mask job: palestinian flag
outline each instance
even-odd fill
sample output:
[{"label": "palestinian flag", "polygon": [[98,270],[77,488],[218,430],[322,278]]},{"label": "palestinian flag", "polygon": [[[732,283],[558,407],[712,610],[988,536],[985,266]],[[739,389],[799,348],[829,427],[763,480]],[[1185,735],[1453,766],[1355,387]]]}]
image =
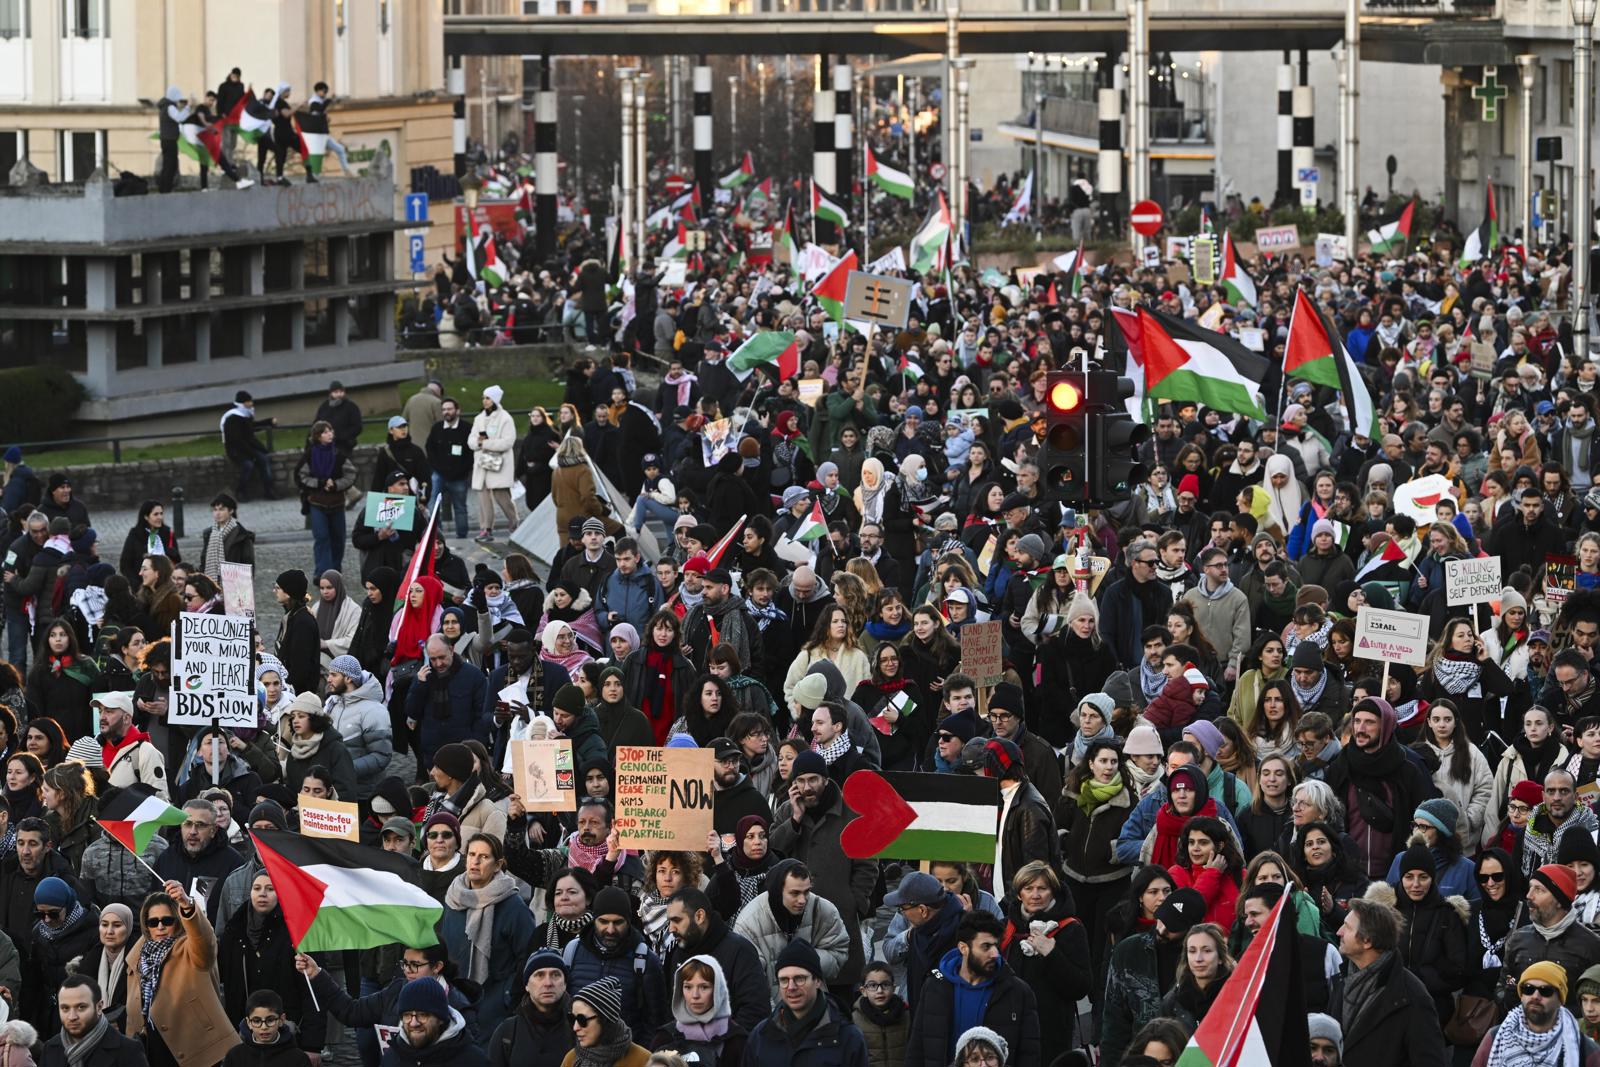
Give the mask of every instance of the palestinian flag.
[{"label": "palestinian flag", "polygon": [[920,381],[925,372],[923,367],[917,362],[909,359],[907,355],[902,354],[898,364],[898,370],[911,384]]},{"label": "palestinian flag", "polygon": [[782,222],[773,229],[773,245],[774,255],[781,246],[786,250],[786,261],[792,267],[797,259],[799,247],[795,238],[795,224],[792,201],[786,201],[785,212]]},{"label": "palestinian flag", "polygon": [[495,238],[492,230],[482,235],[473,213],[469,211],[467,215],[469,227],[467,246],[467,266],[473,277],[483,280],[488,286],[497,288],[503,284],[504,278],[496,253]]},{"label": "palestinian flag", "polygon": [[166,801],[145,784],[135,783],[120,790],[102,807],[96,820],[107,833],[125,848],[137,855],[142,855],[153,837],[162,827],[181,826],[185,819],[183,812]]},{"label": "palestinian flag", "polygon": [[994,863],[1000,803],[999,779],[975,776],[862,770],[852,773],[844,784],[844,802],[856,816],[842,831],[839,842],[846,856],[857,859],[892,858]]},{"label": "palestinian flag", "polygon": [[618,224],[611,243],[608,267],[608,273],[612,286],[619,286],[629,269],[625,229]]},{"label": "palestinian flag", "polygon": [[719,180],[720,188],[731,189],[737,188],[752,179],[754,175],[753,159],[750,151],[745,151],[739,167]]},{"label": "palestinian flag", "polygon": [[1235,304],[1245,304],[1253,308],[1257,306],[1258,296],[1254,283],[1250,276],[1238,262],[1230,233],[1223,231],[1221,282],[1231,302]]},{"label": "palestinian flag", "polygon": [[910,174],[885,166],[879,162],[869,145],[866,150],[866,171],[868,179],[890,195],[897,196],[909,201],[914,199],[914,184]]},{"label": "palestinian flag", "polygon": [[240,107],[236,107],[230,114],[230,122],[236,114],[240,138],[255,144],[264,138],[270,141],[272,129],[272,109],[257,99],[252,91],[247,91]]},{"label": "palestinian flag", "polygon": [[1413,224],[1415,200],[1409,202],[1395,221],[1384,224],[1368,232],[1367,237],[1371,245],[1371,251],[1375,254],[1387,253],[1398,247],[1402,247],[1409,241]]},{"label": "palestinian flag", "polygon": [[799,371],[799,352],[794,333],[790,331],[759,331],[749,338],[728,358],[727,367],[743,383],[758,367],[765,366],[773,370],[780,381],[795,378]]},{"label": "palestinian flag", "polygon": [[1029,219],[1031,215],[1031,205],[1033,193],[1033,175],[1031,171],[1026,177],[1010,209],[1001,221],[1002,228],[1013,223],[1021,224]]},{"label": "palestinian flag", "polygon": [[1355,576],[1354,580],[1359,584],[1368,575],[1388,564],[1397,564],[1403,568],[1409,568],[1411,564],[1409,556],[1403,547],[1391,537],[1385,543],[1383,550],[1368,561]]},{"label": "palestinian flag", "polygon": [[918,706],[906,690],[902,689],[886,702],[884,711],[869,719],[870,724],[881,734],[887,736],[893,733],[895,724],[888,722],[884,713],[892,707],[897,713],[897,721],[902,720],[916,711]]},{"label": "palestinian flag", "polygon": [[[202,126],[195,123],[186,122],[179,125],[179,134],[178,149],[206,169],[219,163],[222,153],[221,123],[216,123],[209,126]],[[151,133],[149,140],[159,140],[159,133]]]},{"label": "palestinian flag", "polygon": [[659,258],[667,260],[688,258],[687,241],[687,227],[681,221],[677,227],[677,233],[669,240],[663,248]]},{"label": "palestinian flag", "polygon": [[1178,1060],[1178,1067],[1308,1067],[1310,1061],[1307,1013],[1301,982],[1301,944],[1295,925],[1295,909],[1287,906],[1288,894],[1282,895],[1263,929],[1250,944]]},{"label": "palestinian flag", "polygon": [[1163,400],[1191,400],[1221,411],[1242,414],[1263,420],[1267,417],[1260,404],[1259,387],[1267,368],[1267,361],[1230,337],[1166,315],[1140,308],[1138,313],[1148,395]]},{"label": "palestinian flag", "polygon": [[1348,429],[1374,439],[1381,437],[1379,420],[1371,394],[1353,359],[1347,352],[1338,336],[1312,302],[1304,289],[1298,289],[1285,349],[1283,374],[1285,378],[1304,380],[1339,390],[1345,405]]},{"label": "palestinian flag", "polygon": [[824,195],[819,185],[813,180],[812,184],[811,211],[814,218],[818,220],[830,222],[840,227],[846,227],[850,224],[843,208]]},{"label": "palestinian flag", "polygon": [[823,537],[827,532],[827,526],[819,501],[814,501],[812,510],[801,522],[792,535],[792,540],[803,543],[808,543]]},{"label": "palestinian flag", "polygon": [[849,273],[859,269],[856,253],[852,250],[839,260],[818,282],[812,291],[822,308],[834,323],[842,323]]},{"label": "palestinian flag", "polygon": [[921,274],[934,267],[944,252],[946,241],[952,230],[952,220],[944,193],[940,191],[935,205],[926,220],[912,238],[910,245],[910,268],[913,272]]},{"label": "palestinian flag", "polygon": [[773,198],[772,178],[766,178],[746,195],[746,207],[753,207],[759,203],[764,204],[770,203]]},{"label": "palestinian flag", "polygon": [[1486,182],[1486,197],[1484,218],[1478,227],[1467,236],[1459,263],[1462,268],[1467,268],[1482,259],[1491,257],[1499,244],[1498,222],[1493,185]]},{"label": "palestinian flag", "polygon": [[1154,424],[1153,411],[1146,392],[1141,322],[1136,312],[1112,305],[1112,314],[1106,321],[1104,344],[1113,355],[1120,350],[1124,356],[1122,375],[1133,382],[1133,395],[1125,401],[1125,408],[1132,417],[1147,424]]},{"label": "palestinian flag", "polygon": [[394,603],[388,637],[392,642],[397,638],[405,615],[413,610],[407,592],[421,574],[433,576],[435,567],[434,554],[431,549],[432,541],[436,528],[439,507],[443,494],[436,494],[429,508],[428,521],[397,591]]},{"label": "palestinian flag", "polygon": [[724,554],[741,532],[747,519],[747,515],[741,515],[726,534],[707,552],[707,558],[711,567],[716,567],[720,562]]},{"label": "palestinian flag", "polygon": [[434,925],[442,918],[443,906],[415,883],[415,864],[398,854],[341,840],[310,837],[279,830],[251,830],[259,856],[272,879],[292,940],[300,952],[356,950],[396,943],[419,949],[438,943]]},{"label": "palestinian flag", "polygon": [[306,127],[319,125],[308,114],[304,123],[298,114],[294,119],[298,140],[298,149],[307,173],[314,175],[321,173],[329,135],[326,130],[326,119],[319,124],[324,127],[320,132]]}]

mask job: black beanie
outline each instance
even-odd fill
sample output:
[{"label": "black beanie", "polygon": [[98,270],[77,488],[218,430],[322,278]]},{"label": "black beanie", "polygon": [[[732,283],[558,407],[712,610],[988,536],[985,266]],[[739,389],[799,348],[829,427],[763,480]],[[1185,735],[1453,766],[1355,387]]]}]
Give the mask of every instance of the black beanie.
[{"label": "black beanie", "polygon": [[819,955],[815,948],[808,942],[800,939],[790,941],[777,957],[774,967],[774,977],[786,967],[799,967],[805,969],[819,980],[825,980]]},{"label": "black beanie", "polygon": [[1432,878],[1437,878],[1437,866],[1430,849],[1420,841],[1410,844],[1401,857],[1399,870],[1400,876],[1412,871],[1424,871]]},{"label": "black beanie", "polygon": [[302,570],[292,569],[282,572],[277,576],[276,583],[289,597],[292,605],[302,603],[306,596],[308,588],[308,580],[306,575]]},{"label": "black beanie", "polygon": [[282,806],[271,800],[265,800],[255,805],[250,811],[247,823],[247,827],[253,827],[257,821],[269,821],[276,829],[287,830],[286,814]]},{"label": "black beanie", "polygon": [[632,920],[633,912],[629,895],[623,890],[615,886],[606,886],[596,894],[591,911],[594,916],[618,915]]},{"label": "black beanie", "polygon": [[1580,827],[1575,827],[1572,831],[1562,835],[1557,849],[1556,862],[1566,865],[1579,861],[1588,863],[1600,869],[1600,848],[1591,835]]}]

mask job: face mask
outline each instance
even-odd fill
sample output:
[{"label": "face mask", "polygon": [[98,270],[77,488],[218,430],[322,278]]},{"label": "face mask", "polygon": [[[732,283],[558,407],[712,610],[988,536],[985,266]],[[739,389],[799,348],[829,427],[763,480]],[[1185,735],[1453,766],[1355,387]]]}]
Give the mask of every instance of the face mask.
[{"label": "face mask", "polygon": [[917,476],[917,481],[925,481],[927,477],[927,472],[926,468],[918,469]]}]

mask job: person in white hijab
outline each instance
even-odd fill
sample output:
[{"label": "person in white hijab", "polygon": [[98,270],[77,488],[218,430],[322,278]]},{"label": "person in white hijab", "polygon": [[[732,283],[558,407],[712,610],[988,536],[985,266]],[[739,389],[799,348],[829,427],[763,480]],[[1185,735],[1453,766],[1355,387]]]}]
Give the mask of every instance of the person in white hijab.
[{"label": "person in white hijab", "polygon": [[1276,525],[1286,537],[1297,521],[1304,502],[1304,490],[1294,475],[1293,461],[1286,455],[1275,453],[1265,461],[1263,478],[1260,488],[1265,492],[1268,499],[1268,508],[1265,520],[1268,525]]}]

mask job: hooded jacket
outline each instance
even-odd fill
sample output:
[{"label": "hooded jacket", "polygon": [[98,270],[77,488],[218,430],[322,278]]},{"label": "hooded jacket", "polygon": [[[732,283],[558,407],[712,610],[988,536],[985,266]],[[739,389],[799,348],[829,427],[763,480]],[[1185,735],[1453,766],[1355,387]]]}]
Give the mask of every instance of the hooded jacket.
[{"label": "hooded jacket", "polygon": [[452,1006],[449,1020],[444,1030],[434,1042],[425,1048],[416,1048],[411,1045],[403,1029],[391,1041],[380,1062],[380,1067],[487,1067],[487,1058],[481,1049],[473,1042],[463,1015]]},{"label": "hooded jacket", "polygon": [[874,861],[853,859],[844,854],[839,840],[844,828],[855,815],[844,805],[841,789],[830,781],[825,783],[814,808],[799,810],[798,819],[791,817],[776,823],[770,831],[771,848],[780,854],[800,860],[810,868],[813,878],[813,892],[833,902],[850,934],[850,957],[836,981],[841,984],[853,983],[858,980],[864,960],[861,932],[862,923],[872,914],[871,895],[877,879],[877,865]]},{"label": "hooded jacket", "polygon": [[905,1062],[906,1067],[947,1067],[953,1060],[956,1039],[971,1025],[984,1025],[1004,1038],[1010,1050],[1008,1062],[1016,1067],[1042,1067],[1039,1018],[1034,991],[1005,965],[1003,957],[997,958],[994,975],[977,984],[969,983],[961,974],[962,957],[958,947],[948,951],[926,983],[914,1009]]},{"label": "hooded jacket", "polygon": [[826,981],[835,981],[848,960],[851,940],[836,907],[815,892],[809,893],[805,907],[789,929],[780,924],[776,909],[783,909],[781,897],[788,870],[796,865],[794,861],[782,861],[767,874],[767,891],[751,900],[740,912],[734,924],[734,931],[748,940],[756,947],[764,973],[770,975],[769,994],[774,1004],[781,999],[774,966],[778,957],[791,940],[805,940],[818,952]]},{"label": "hooded jacket", "polygon": [[387,770],[393,755],[392,730],[389,712],[384,700],[382,682],[375,674],[366,673],[351,692],[330,695],[325,702],[325,710],[342,739],[354,765],[357,789],[356,796],[348,799],[364,801],[370,799]]}]

